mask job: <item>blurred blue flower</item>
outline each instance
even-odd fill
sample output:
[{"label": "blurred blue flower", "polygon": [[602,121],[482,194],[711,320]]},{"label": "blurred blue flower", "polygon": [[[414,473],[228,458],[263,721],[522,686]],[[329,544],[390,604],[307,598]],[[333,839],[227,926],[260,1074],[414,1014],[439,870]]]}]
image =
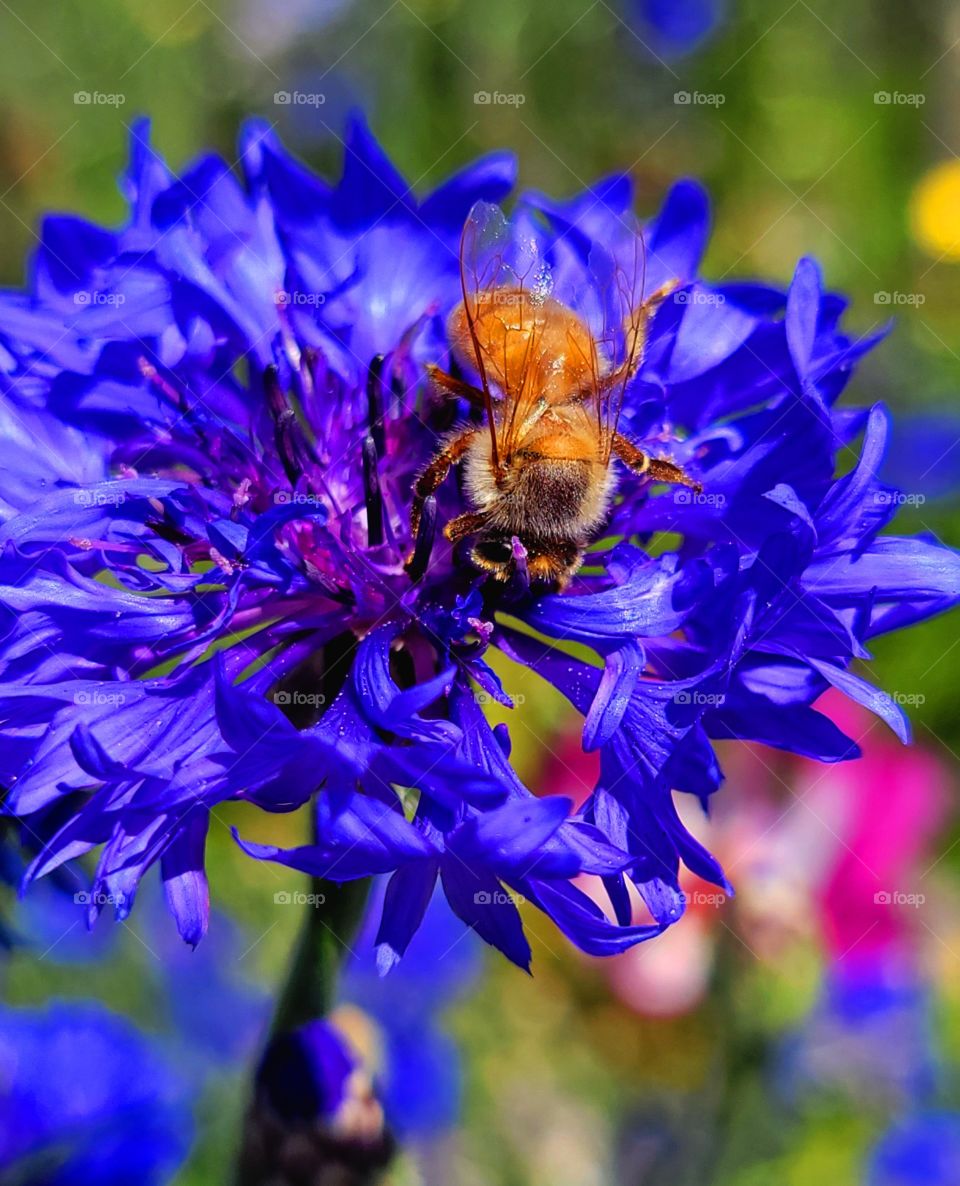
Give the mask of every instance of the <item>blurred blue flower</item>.
[{"label": "blurred blue flower", "polygon": [[960,1180],[960,1115],[935,1109],[941,1085],[942,1059],[936,1044],[931,992],[920,976],[913,953],[902,947],[888,947],[882,951],[836,963],[827,973],[819,1001],[800,1029],[783,1045],[778,1062],[780,1085],[793,1100],[813,1092],[843,1091],[861,1110],[865,1107],[886,1114],[888,1127],[868,1155],[864,1180],[867,1186],[946,1186]]},{"label": "blurred blue flower", "polygon": [[[506,592],[483,580],[434,529],[465,507],[451,481],[410,534],[411,486],[459,412],[426,388],[425,365],[448,357],[445,317],[461,298],[457,242],[470,209],[507,196],[515,166],[503,153],[476,162],[421,201],[357,119],[348,127],[343,177],[330,186],[290,158],[263,125],[250,125],[241,141],[242,182],[210,155],[175,178],[134,127],[127,225],[112,232],[64,215],[45,220],[28,293],[0,294],[3,457],[13,471],[0,528],[0,602],[9,624],[0,644],[0,780],[10,788],[5,807],[45,838],[28,880],[102,845],[87,907],[127,916],[143,872],[157,861],[181,936],[194,945],[206,930],[209,908],[203,856],[210,816],[224,800],[242,799],[274,812],[315,802],[316,834],[296,850],[240,841],[249,854],[337,881],[390,872],[377,939],[380,972],[395,965],[421,923],[438,879],[455,915],[520,965],[531,961],[517,902],[539,906],[584,951],[609,954],[658,933],[683,913],[679,865],[726,887],[722,869],[680,823],[673,788],[707,799],[722,780],[711,738],[752,739],[831,761],[856,755],[856,746],[811,705],[829,685],[867,704],[905,737],[901,707],[848,670],[872,636],[942,611],[960,598],[960,561],[932,540],[881,535],[897,505],[876,476],[888,431],[886,412],[834,408],[856,361],[876,340],[851,341],[838,326],[844,302],[823,290],[815,264],[802,260],[787,294],[758,284],[711,287],[696,278],[709,224],[705,195],[693,182],[679,183],[646,231],[644,276],[630,299],[677,280],[653,322],[642,369],[627,391],[621,424],[647,452],[682,463],[705,488],[660,494],[647,478],[624,476],[605,535],[569,592],[544,594],[520,580]],[[537,258],[560,296],[593,325],[638,243],[629,227],[630,181],[614,176],[566,204],[526,194],[513,220],[511,248]],[[485,657],[491,646],[554,684],[584,715],[584,747],[601,750],[601,782],[579,813],[563,797],[535,798],[511,768],[507,729],[489,727],[479,699],[513,703]],[[584,872],[605,880],[616,922],[572,882]],[[836,456],[863,435],[859,464],[835,480]],[[628,883],[637,885],[653,920],[632,922]],[[662,531],[683,542],[656,556],[644,550]],[[581,642],[598,657],[592,664],[552,644]]]},{"label": "blurred blue flower", "polygon": [[434,893],[417,934],[397,971],[386,981],[379,975],[375,950],[376,922],[383,894],[377,886],[365,924],[354,942],[343,972],[342,1000],[372,1022],[382,1052],[376,1085],[391,1129],[405,1145],[412,1139],[428,1140],[453,1127],[459,1118],[462,1092],[461,1061],[456,1043],[443,1028],[442,1013],[479,977],[481,960],[476,937],[446,907],[439,892]]},{"label": "blurred blue flower", "polygon": [[902,1108],[930,1096],[936,1077],[930,994],[906,959],[889,956],[837,964],[827,974],[817,1006],[782,1051],[781,1073],[783,1086],[792,1094],[811,1090],[842,1089],[860,1103],[871,1100],[875,1105]]},{"label": "blurred blue flower", "polygon": [[957,452],[960,447],[960,417],[950,408],[898,416],[895,433],[894,446],[884,461],[883,478],[892,486],[902,491],[903,500],[907,506],[922,505],[927,501],[956,495],[958,484]]},{"label": "blurred blue flower", "polygon": [[0,1010],[0,1179],[21,1186],[127,1186],[134,1181],[148,1186],[168,1182],[189,1151],[193,1129],[186,1084],[161,1051],[160,1044],[99,1004],[57,1003],[38,1010],[7,1008]]},{"label": "blurred blue flower", "polygon": [[[245,1066],[263,1041],[274,1005],[269,991],[244,976],[242,961],[251,941],[233,918],[215,910],[211,934],[197,951],[185,947],[171,928],[151,927],[148,941],[156,958],[149,961],[148,970],[156,980],[162,1021],[169,1033],[181,1067],[201,1083],[207,1075],[234,1066]],[[160,920],[161,907],[156,895],[151,894],[145,927]]]},{"label": "blurred blue flower", "polygon": [[[130,1021],[92,1000],[51,1001],[42,1008],[0,1008],[0,1181],[11,1186],[66,1186],[75,1183],[168,1182],[191,1146],[196,1104],[246,1062],[262,1040],[272,1008],[270,995],[242,977],[238,957],[246,945],[232,919],[219,915],[211,938],[198,952],[187,949],[172,930],[149,936],[152,947],[141,965],[129,962],[148,951],[139,936],[120,953],[126,964],[109,964],[111,972],[134,969],[142,990],[149,995],[156,1032],[143,1033]],[[105,943],[71,943],[79,921],[75,909],[68,925],[62,912],[68,896],[52,889],[16,914],[16,937],[23,959],[66,962],[102,958]],[[158,891],[148,894],[146,918],[162,909]],[[117,955],[116,932],[108,932],[111,956]]]},{"label": "blurred blue flower", "polygon": [[340,1002],[328,1018],[310,1022],[272,1037],[258,1067],[253,1101],[246,1122],[241,1181],[261,1182],[292,1161],[315,1176],[340,1164],[368,1167],[382,1164],[391,1154],[395,1137],[407,1148],[427,1144],[451,1129],[460,1115],[461,1069],[457,1046],[442,1027],[441,1013],[479,971],[477,940],[468,927],[453,916],[435,892],[408,955],[386,983],[378,973],[375,942],[384,886],[375,884],[364,924],[353,941],[343,969]]},{"label": "blurred blue flower", "polygon": [[868,1169],[867,1186],[951,1186],[960,1180],[960,1114],[930,1111],[911,1115],[894,1125],[878,1144],[871,1155]]},{"label": "blurred blue flower", "polygon": [[252,1102],[244,1124],[238,1179],[239,1186],[259,1186],[267,1182],[374,1182],[393,1155],[394,1142],[384,1123],[384,1115],[369,1074],[345,1035],[326,1020],[316,1019],[272,1038],[258,1066]]},{"label": "blurred blue flower", "polygon": [[326,1021],[317,1018],[292,1032],[280,1035],[271,1041],[260,1064],[257,1075],[257,1086],[264,1094],[267,1103],[285,1120],[310,1122],[318,1118],[329,1121],[337,1115],[348,1093],[348,1081],[358,1065],[358,1060],[342,1034]]},{"label": "blurred blue flower", "polygon": [[25,898],[16,894],[30,859],[36,851],[37,836],[31,837],[27,828],[21,841],[16,840],[16,822],[7,818],[0,821],[0,951],[18,949],[36,949],[53,963],[68,963],[89,960],[105,953],[116,937],[107,930],[93,937],[82,926],[77,910],[78,900],[84,899],[86,878],[69,864],[62,866],[35,888],[35,892]]},{"label": "blurred blue flower", "polygon": [[630,24],[655,55],[669,61],[692,53],[709,40],[723,20],[727,6],[725,0],[627,0],[626,9]]}]

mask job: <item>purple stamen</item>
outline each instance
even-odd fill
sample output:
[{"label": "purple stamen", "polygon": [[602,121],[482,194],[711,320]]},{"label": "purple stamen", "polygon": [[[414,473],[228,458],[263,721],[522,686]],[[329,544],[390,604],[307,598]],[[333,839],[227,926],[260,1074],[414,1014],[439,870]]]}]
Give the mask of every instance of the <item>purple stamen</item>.
[{"label": "purple stamen", "polygon": [[170,383],[147,358],[141,356],[138,360],[138,366],[141,373],[146,380],[175,407],[182,417],[191,427],[201,444],[208,445],[208,438],[202,427],[198,423],[185,393]]},{"label": "purple stamen", "polygon": [[370,433],[379,456],[383,456],[385,452],[384,416],[382,383],[382,370],[385,357],[381,354],[376,356],[369,365],[367,385],[368,410]]},{"label": "purple stamen", "polygon": [[493,733],[496,740],[504,756],[509,759],[512,747],[508,726],[503,721],[494,726]]},{"label": "purple stamen", "polygon": [[314,395],[314,383],[313,379],[315,356],[313,349],[305,346],[301,353],[300,362],[296,372],[297,385],[301,398],[305,403],[309,403]]},{"label": "purple stamen", "polygon": [[435,539],[437,516],[437,504],[435,496],[431,495],[424,501],[413,555],[407,567],[408,576],[415,583],[422,579],[426,571],[432,552]]},{"label": "purple stamen", "polygon": [[294,487],[303,473],[297,457],[294,436],[296,417],[280,382],[277,367],[272,364],[265,367],[263,381],[268,407],[275,424],[275,438],[278,454],[289,482]]},{"label": "purple stamen", "polygon": [[391,376],[390,385],[391,397],[391,414],[398,417],[404,414],[406,406],[406,402],[408,391],[407,385],[404,382],[402,375],[395,371]]},{"label": "purple stamen", "polygon": [[363,464],[364,492],[367,516],[368,547],[379,547],[383,542],[383,501],[379,478],[377,449],[372,435],[364,439],[362,448]]},{"label": "purple stamen", "polygon": [[530,583],[527,560],[528,556],[527,550],[517,536],[513,536],[511,540],[511,549],[514,566],[515,580],[519,590],[524,593],[528,591]]}]

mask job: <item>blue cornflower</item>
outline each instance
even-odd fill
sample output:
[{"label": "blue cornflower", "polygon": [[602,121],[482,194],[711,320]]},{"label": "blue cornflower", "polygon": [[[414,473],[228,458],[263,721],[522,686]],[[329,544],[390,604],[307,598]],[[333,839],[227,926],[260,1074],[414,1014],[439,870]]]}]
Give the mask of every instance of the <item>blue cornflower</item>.
[{"label": "blue cornflower", "polygon": [[389,1128],[405,1146],[412,1140],[429,1141],[452,1129],[459,1119],[463,1092],[461,1057],[454,1039],[444,1030],[442,1015],[479,975],[481,968],[479,944],[448,910],[438,889],[431,900],[414,943],[393,975],[385,980],[378,975],[374,946],[382,897],[379,886],[373,891],[367,915],[343,967],[342,1004],[333,1018],[347,1034],[355,1034],[357,1046],[369,1045],[377,1052],[372,1069]]},{"label": "blue cornflower", "polygon": [[[261,1043],[269,1017],[269,996],[242,977],[240,957],[249,944],[230,918],[218,914],[210,939],[197,953],[185,948],[172,929],[162,932],[139,978],[154,1007],[150,1035],[96,1000],[48,1001],[41,1009],[0,1006],[0,1181],[21,1186],[66,1186],[92,1182],[121,1186],[137,1180],[158,1186],[175,1178],[191,1147],[198,1104]],[[22,960],[69,962],[103,959],[103,943],[70,943],[77,916],[65,922],[61,907],[68,897],[31,893],[29,905],[15,919]],[[155,886],[143,908],[147,917],[162,908]],[[143,951],[139,938],[126,951]]]},{"label": "blue cornflower", "polygon": [[844,1090],[853,1099],[902,1108],[931,1097],[936,1081],[937,1062],[933,1039],[932,1004],[929,991],[918,976],[892,959],[870,958],[848,968],[841,962],[829,968],[817,1003],[798,1031],[785,1042],[781,1071],[783,1085],[791,1096],[811,1090]]},{"label": "blue cornflower", "polygon": [[194,1126],[188,1104],[189,1085],[159,1050],[157,1042],[138,1031],[131,1023],[97,1004],[61,1002],[36,1010],[6,1008],[0,1011],[0,1178],[28,1186],[68,1185],[95,1182],[104,1186],[124,1186],[133,1181],[158,1185],[169,1181],[189,1151]]},{"label": "blue cornflower", "polygon": [[867,1186],[945,1186],[958,1180],[960,1173],[960,1116],[952,1112],[931,1110],[917,1112],[901,1120],[886,1133],[871,1153],[866,1178]]},{"label": "blue cornflower", "polygon": [[256,1186],[265,1181],[307,1180],[371,1180],[389,1164],[395,1150],[393,1137],[385,1125],[384,1113],[362,1059],[345,1035],[327,1020],[315,1019],[272,1039],[257,1067],[252,1103],[245,1120],[237,1181],[243,1186]]},{"label": "blue cornflower", "polygon": [[694,52],[713,36],[726,15],[726,3],[722,0],[626,0],[626,16],[640,43],[656,56],[670,61]]},{"label": "blue cornflower", "polygon": [[[677,184],[645,233],[644,293],[674,285],[652,321],[642,368],[627,386],[620,425],[649,453],[682,464],[701,486],[659,495],[649,478],[623,476],[603,534],[568,592],[546,593],[526,581],[521,548],[509,588],[483,577],[436,529],[468,507],[453,481],[440,489],[411,531],[412,484],[466,408],[436,397],[425,380],[427,363],[448,364],[447,317],[461,299],[457,241],[472,208],[504,199],[513,184],[513,161],[495,153],[419,201],[358,120],[347,129],[344,175],[331,187],[291,159],[260,124],[241,139],[242,182],[215,156],[173,177],[137,125],[126,186],[131,218],[118,232],[62,217],[45,221],[30,292],[0,296],[5,462],[18,474],[1,506],[0,604],[9,623],[0,648],[0,777],[9,788],[5,809],[43,842],[30,879],[102,845],[89,903],[92,918],[108,903],[124,918],[145,870],[157,861],[181,935],[196,944],[208,920],[203,844],[218,803],[238,798],[275,812],[314,802],[315,834],[296,850],[240,841],[247,852],[337,882],[389,872],[378,939],[381,972],[401,958],[439,881],[457,917],[523,967],[531,957],[516,904],[531,901],[587,952],[609,953],[656,934],[682,914],[678,863],[725,887],[723,871],[679,820],[673,790],[710,796],[722,779],[710,739],[745,737],[834,761],[857,752],[811,705],[829,684],[870,705],[904,736],[901,709],[848,670],[871,637],[953,605],[960,596],[960,560],[933,541],[880,535],[897,503],[877,478],[887,414],[834,408],[856,360],[874,341],[851,342],[838,326],[843,302],[823,292],[815,265],[802,260],[788,293],[760,285],[710,286],[696,277],[708,227],[706,196],[693,182]],[[637,238],[627,233],[630,181],[614,176],[566,204],[522,196],[504,251],[537,259],[538,275],[589,324],[607,314],[595,277],[625,274]],[[489,726],[476,694],[512,703],[487,658],[492,647],[554,684],[584,715],[584,746],[601,752],[600,784],[577,814],[565,797],[535,798],[512,771],[508,731]],[[616,922],[573,882],[585,872],[604,879]],[[835,459],[863,435],[860,463],[838,480]],[[629,886],[637,887],[653,918],[633,922]]]},{"label": "blue cornflower", "polygon": [[295,1155],[315,1173],[342,1162],[371,1167],[389,1157],[395,1137],[406,1147],[412,1142],[429,1142],[451,1129],[459,1117],[462,1090],[460,1060],[455,1042],[443,1030],[438,1016],[480,971],[478,947],[442,902],[439,892],[431,899],[415,943],[393,977],[385,982],[377,973],[374,943],[383,884],[375,886],[370,909],[346,959],[340,1004],[327,1019],[310,1021],[272,1037],[260,1061],[251,1108],[245,1126],[245,1155],[240,1159],[253,1183],[261,1180]]}]

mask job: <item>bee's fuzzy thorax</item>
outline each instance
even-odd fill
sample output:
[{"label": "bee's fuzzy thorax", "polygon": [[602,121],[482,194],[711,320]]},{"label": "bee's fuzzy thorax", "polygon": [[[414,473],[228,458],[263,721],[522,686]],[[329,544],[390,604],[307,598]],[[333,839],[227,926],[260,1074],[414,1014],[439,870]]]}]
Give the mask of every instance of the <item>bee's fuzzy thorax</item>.
[{"label": "bee's fuzzy thorax", "polygon": [[488,516],[491,530],[538,538],[584,540],[605,520],[616,485],[616,474],[612,466],[600,457],[590,460],[576,457],[538,456],[531,451],[502,462],[502,475],[499,479],[493,463],[490,435],[482,430],[475,433],[464,457],[464,483],[467,497],[473,509]]}]

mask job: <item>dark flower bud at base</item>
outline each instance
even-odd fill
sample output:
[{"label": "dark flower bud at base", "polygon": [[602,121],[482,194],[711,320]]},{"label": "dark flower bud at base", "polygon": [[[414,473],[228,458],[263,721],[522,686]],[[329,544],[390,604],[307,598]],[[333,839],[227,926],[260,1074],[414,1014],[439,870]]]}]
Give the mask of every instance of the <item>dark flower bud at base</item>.
[{"label": "dark flower bud at base", "polygon": [[318,1020],[272,1040],[258,1068],[253,1101],[245,1123],[238,1186],[364,1186],[375,1183],[392,1158],[395,1143],[386,1129],[383,1112],[370,1077],[343,1037],[328,1022]]}]

